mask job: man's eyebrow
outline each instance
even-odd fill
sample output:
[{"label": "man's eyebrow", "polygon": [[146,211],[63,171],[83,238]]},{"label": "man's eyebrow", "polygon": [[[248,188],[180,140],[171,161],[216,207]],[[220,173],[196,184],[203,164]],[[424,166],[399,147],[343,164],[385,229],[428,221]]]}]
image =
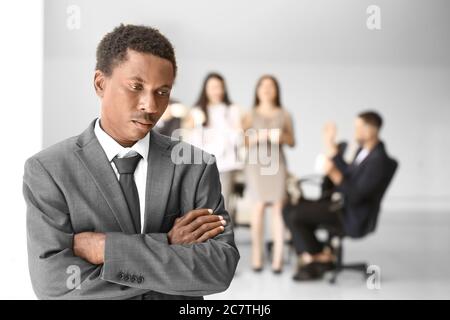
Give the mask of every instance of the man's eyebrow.
[{"label": "man's eyebrow", "polygon": [[131,80],[135,80],[139,82],[145,82],[141,77],[137,76],[134,76],[129,78]]},{"label": "man's eyebrow", "polygon": [[[137,76],[133,76],[128,79],[130,80],[134,80],[142,83],[146,83],[145,82],[141,77]],[[168,84],[166,84],[159,86],[158,89],[167,88],[171,90],[172,89],[172,85]]]}]

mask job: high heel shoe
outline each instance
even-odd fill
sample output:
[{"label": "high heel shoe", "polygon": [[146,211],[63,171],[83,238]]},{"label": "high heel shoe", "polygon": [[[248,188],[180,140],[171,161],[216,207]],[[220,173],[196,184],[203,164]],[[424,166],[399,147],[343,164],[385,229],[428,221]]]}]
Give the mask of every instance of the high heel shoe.
[{"label": "high heel shoe", "polygon": [[272,265],[272,270],[273,274],[277,274],[277,275],[282,273],[283,269],[283,263],[279,263],[274,265],[279,265],[276,267],[274,267],[273,263]]},{"label": "high heel shoe", "polygon": [[253,272],[258,273],[262,272],[263,271],[263,267],[262,266],[260,267],[252,267]]},{"label": "high heel shoe", "polygon": [[280,274],[283,272],[283,269],[281,268],[277,269],[272,269],[273,274],[279,275]]}]

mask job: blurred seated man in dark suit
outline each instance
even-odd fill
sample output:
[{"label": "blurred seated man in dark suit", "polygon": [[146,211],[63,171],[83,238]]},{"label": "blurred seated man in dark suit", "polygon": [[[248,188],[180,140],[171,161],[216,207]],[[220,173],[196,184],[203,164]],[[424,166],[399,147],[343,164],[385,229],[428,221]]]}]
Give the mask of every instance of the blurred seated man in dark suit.
[{"label": "blurred seated man in dark suit", "polygon": [[331,181],[335,191],[341,193],[343,197],[343,216],[337,213],[331,198],[318,201],[301,200],[296,206],[289,205],[285,207],[283,214],[286,224],[291,232],[294,246],[299,256],[299,263],[294,279],[298,281],[320,279],[324,272],[333,268],[335,259],[333,252],[316,239],[315,232],[320,225],[335,226],[342,229],[346,235],[354,238],[363,237],[366,233],[367,225],[373,215],[378,214],[382,195],[388,157],[383,142],[380,141],[379,132],[382,125],[382,117],[375,112],[370,111],[359,114],[355,121],[355,135],[359,148],[354,159],[351,164],[346,163],[336,144],[336,127],[334,123],[327,124],[324,129],[323,135],[326,152],[325,171],[325,179]]}]

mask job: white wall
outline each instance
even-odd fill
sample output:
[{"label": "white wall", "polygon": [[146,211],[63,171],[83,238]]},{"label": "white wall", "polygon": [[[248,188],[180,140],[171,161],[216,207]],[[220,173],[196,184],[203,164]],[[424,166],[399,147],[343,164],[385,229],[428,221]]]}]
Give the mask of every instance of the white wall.
[{"label": "white wall", "polygon": [[21,0],[16,0],[2,3],[0,14],[0,38],[2,42],[0,61],[0,69],[2,74],[0,78],[0,91],[2,115],[2,122],[0,128],[0,135],[3,139],[3,152],[0,158],[1,177],[0,190],[1,215],[0,250],[1,254],[0,273],[2,277],[0,288],[0,299],[35,299],[31,288],[27,263],[26,237],[25,226],[25,205],[22,195],[22,187],[23,165],[27,158],[41,149],[42,145],[42,71],[43,49],[43,8],[42,1],[36,0],[27,1]]},{"label": "white wall", "polygon": [[[315,155],[320,151],[320,129],[325,121],[332,119],[337,121],[342,138],[351,139],[353,116],[365,108],[377,109],[384,115],[386,124],[382,134],[391,154],[400,161],[400,169],[384,206],[391,209],[450,210],[450,190],[447,186],[450,176],[447,160],[450,156],[449,140],[450,130],[450,46],[448,34],[450,23],[448,16],[450,2],[443,0],[426,1],[414,0],[375,1],[355,0],[338,1],[328,0],[311,0],[305,1],[283,0],[214,1],[202,0],[193,1],[169,0],[164,2],[131,0],[125,2],[48,0],[46,4],[45,36],[44,145],[49,145],[68,136],[78,134],[98,112],[98,103],[92,88],[92,78],[95,61],[95,47],[103,35],[121,22],[158,26],[174,43],[179,61],[180,70],[173,96],[188,104],[194,103],[203,77],[209,70],[217,70],[226,76],[232,99],[247,109],[251,105],[255,81],[262,73],[273,73],[280,79],[284,104],[294,117],[298,147],[288,152],[289,167],[296,175],[312,172]],[[381,7],[382,30],[370,32],[366,27],[366,8],[373,3]],[[81,11],[81,29],[69,30],[66,26],[66,9],[69,4],[77,4]]]}]

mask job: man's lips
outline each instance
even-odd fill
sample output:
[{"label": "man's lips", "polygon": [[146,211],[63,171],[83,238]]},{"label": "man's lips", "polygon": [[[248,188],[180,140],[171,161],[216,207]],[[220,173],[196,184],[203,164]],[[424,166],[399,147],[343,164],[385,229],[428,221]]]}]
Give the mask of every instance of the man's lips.
[{"label": "man's lips", "polygon": [[132,121],[138,128],[143,129],[148,129],[154,125],[151,123],[138,121],[136,120],[132,120]]}]

